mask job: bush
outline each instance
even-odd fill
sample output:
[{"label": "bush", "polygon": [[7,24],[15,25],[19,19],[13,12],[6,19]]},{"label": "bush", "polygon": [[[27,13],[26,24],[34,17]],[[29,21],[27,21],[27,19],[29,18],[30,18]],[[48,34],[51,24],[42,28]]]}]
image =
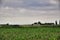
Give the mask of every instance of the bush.
[{"label": "bush", "polygon": [[60,40],[60,36],[59,37],[58,35],[57,40]]}]

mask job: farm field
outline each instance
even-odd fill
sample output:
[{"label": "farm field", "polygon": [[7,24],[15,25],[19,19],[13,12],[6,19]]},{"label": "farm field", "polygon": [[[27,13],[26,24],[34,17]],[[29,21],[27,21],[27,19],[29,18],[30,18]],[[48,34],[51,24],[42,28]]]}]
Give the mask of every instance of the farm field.
[{"label": "farm field", "polygon": [[54,28],[42,27],[37,27],[35,28],[31,27],[33,28],[27,27],[24,27],[20,28],[0,28],[0,40],[60,40],[60,28],[56,27],[58,28]]}]

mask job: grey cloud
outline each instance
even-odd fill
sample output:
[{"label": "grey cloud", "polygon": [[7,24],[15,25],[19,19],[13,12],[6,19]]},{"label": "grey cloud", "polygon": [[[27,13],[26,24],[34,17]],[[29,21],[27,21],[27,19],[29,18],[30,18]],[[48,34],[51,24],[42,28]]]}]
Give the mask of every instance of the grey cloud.
[{"label": "grey cloud", "polygon": [[[0,7],[0,23],[11,22],[11,23],[20,23],[21,22],[21,23],[24,23],[25,22],[26,23],[26,21],[29,21],[27,23],[33,22],[32,21],[37,21],[37,20],[41,20],[42,19],[44,21],[44,18],[48,21],[48,18],[49,20],[56,20],[56,19],[60,19],[60,12],[59,12],[57,4],[55,4],[53,2],[51,3],[50,2],[46,0],[44,1],[44,0],[3,0],[2,4],[0,3],[0,6],[2,6],[2,7]],[[20,21],[21,20],[21,21]],[[22,20],[23,20],[23,21]],[[25,20],[25,21],[24,20]],[[2,21],[2,22],[1,22]],[[24,22],[23,21],[24,21]]]},{"label": "grey cloud", "polygon": [[2,4],[2,0],[0,0],[0,8]]},{"label": "grey cloud", "polygon": [[[48,9],[57,9],[57,5],[55,4],[49,3],[49,1],[47,0],[43,1],[45,0],[7,0],[3,1],[3,7],[9,6],[8,7],[18,8],[22,7],[23,8],[36,9],[38,8],[41,9],[42,8],[46,9],[44,8]],[[39,7],[40,7],[41,8],[39,8]],[[49,7],[50,8],[48,8],[48,7]]]},{"label": "grey cloud", "polygon": [[7,8],[9,9],[1,9],[0,12],[0,16],[1,14],[0,18],[1,16],[4,17],[33,17],[38,16],[36,17],[45,16],[60,16],[60,14],[58,10],[35,10],[22,8],[20,9],[11,9]]}]

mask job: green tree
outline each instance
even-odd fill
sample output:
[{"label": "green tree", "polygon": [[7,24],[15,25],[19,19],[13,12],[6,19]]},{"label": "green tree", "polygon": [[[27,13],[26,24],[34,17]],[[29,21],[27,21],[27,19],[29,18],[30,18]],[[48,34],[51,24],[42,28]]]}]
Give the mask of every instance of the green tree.
[{"label": "green tree", "polygon": [[38,23],[39,24],[41,25],[41,22],[39,20]]}]

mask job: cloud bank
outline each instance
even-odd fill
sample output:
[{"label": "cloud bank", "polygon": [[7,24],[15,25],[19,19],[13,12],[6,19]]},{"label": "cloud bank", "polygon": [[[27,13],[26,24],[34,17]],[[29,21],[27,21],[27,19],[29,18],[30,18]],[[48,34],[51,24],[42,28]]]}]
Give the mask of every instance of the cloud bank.
[{"label": "cloud bank", "polygon": [[[1,0],[0,5],[0,23],[8,23],[15,24],[13,23],[18,24],[27,24],[31,23],[35,21],[40,21],[45,22],[46,19],[46,22],[52,22],[56,20],[59,20],[60,19],[59,16],[60,18],[60,13],[58,9],[59,9],[58,2],[54,0]],[[45,20],[44,21],[44,19],[45,19]]]}]

